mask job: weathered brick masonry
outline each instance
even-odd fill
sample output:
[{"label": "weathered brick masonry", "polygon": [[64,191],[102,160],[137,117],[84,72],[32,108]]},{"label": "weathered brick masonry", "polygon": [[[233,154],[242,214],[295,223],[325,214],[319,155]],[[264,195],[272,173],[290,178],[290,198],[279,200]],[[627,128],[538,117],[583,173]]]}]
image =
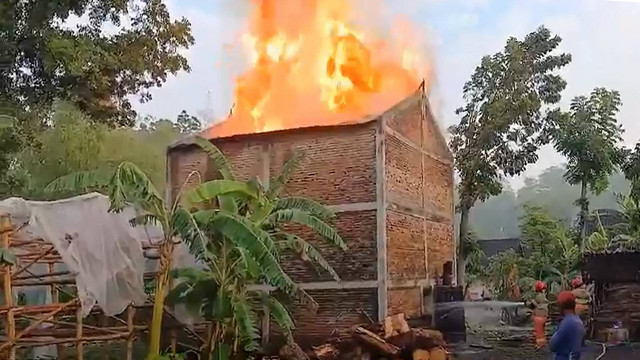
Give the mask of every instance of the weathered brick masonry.
[{"label": "weathered brick masonry", "polygon": [[[453,227],[453,179],[452,158],[444,140],[431,114],[425,94],[420,90],[381,115],[346,125],[313,127],[212,139],[230,160],[237,176],[242,179],[258,177],[265,181],[274,176],[295,151],[303,150],[306,154],[305,160],[284,191],[288,194],[306,196],[330,206],[337,214],[334,224],[350,248],[345,254],[315,239],[311,239],[342,278],[342,283],[334,283],[328,274],[318,273],[311,267],[291,254],[284,254],[284,269],[315,297],[319,305],[318,313],[312,314],[303,309],[294,309],[298,335],[305,341],[320,341],[330,335],[335,328],[346,328],[369,317],[376,320],[392,313],[420,314],[423,310],[422,288],[432,285],[434,277],[441,274],[443,264],[454,258]],[[168,154],[168,170],[171,196],[175,196],[178,188],[193,174],[198,173],[205,179],[214,178],[215,171],[204,153],[187,140],[170,147]],[[188,186],[198,182],[198,176],[191,176]],[[273,327],[266,323],[262,331]],[[301,235],[313,236],[302,230]]]}]

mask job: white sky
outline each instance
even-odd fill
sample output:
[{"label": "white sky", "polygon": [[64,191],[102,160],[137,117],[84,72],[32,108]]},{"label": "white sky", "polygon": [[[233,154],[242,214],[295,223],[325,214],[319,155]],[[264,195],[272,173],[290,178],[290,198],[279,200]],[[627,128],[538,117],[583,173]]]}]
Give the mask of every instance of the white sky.
[{"label": "white sky", "polygon": [[[626,130],[625,143],[633,146],[640,138],[640,104],[637,100],[640,84],[640,0],[386,0],[390,17],[404,13],[429,37],[432,59],[435,63],[437,84],[433,90],[431,101],[444,128],[458,120],[452,111],[461,103],[461,89],[482,56],[499,51],[509,36],[520,37],[544,24],[564,39],[560,49],[573,54],[573,62],[562,72],[568,83],[563,102],[566,106],[572,97],[588,93],[595,87],[603,86],[621,91],[623,105],[619,119]],[[175,118],[182,109],[197,114],[211,108],[218,119],[227,113],[232,100],[233,76],[241,71],[245,63],[242,55],[225,50],[225,44],[232,43],[244,26],[244,15],[247,9],[245,0],[167,0],[172,16],[186,16],[192,23],[196,44],[185,52],[192,68],[192,73],[182,73],[170,78],[163,87],[152,91],[154,98],[150,103],[136,105],[138,112],[159,117]],[[529,168],[526,174],[532,176],[552,165],[562,164],[563,159],[551,149],[544,149],[540,154],[540,161]],[[524,182],[522,178],[510,180],[513,186],[518,187]]]}]

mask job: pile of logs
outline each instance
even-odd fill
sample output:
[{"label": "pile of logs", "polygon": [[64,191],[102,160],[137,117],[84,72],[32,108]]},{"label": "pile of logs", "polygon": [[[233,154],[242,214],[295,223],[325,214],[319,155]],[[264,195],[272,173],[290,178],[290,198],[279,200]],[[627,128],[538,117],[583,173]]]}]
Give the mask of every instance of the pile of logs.
[{"label": "pile of logs", "polygon": [[330,360],[351,359],[372,360],[379,359],[398,360],[402,359],[415,360],[446,360],[450,359],[445,347],[445,343],[440,332],[424,328],[411,328],[405,318],[404,314],[398,314],[387,318],[383,324],[379,324],[356,326],[345,332],[340,333],[323,345],[314,348],[306,353],[295,344],[287,345],[281,349],[279,358],[285,360]]}]

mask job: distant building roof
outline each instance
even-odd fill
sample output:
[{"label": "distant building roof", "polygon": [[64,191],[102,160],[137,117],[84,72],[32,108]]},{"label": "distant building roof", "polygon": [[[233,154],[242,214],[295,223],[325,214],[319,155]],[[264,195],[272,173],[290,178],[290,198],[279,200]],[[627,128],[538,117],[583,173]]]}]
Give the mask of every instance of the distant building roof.
[{"label": "distant building roof", "polygon": [[586,228],[586,232],[587,236],[588,236],[599,229],[600,224],[606,228],[618,224],[624,220],[624,214],[616,209],[595,209],[592,215],[587,218]]},{"label": "distant building roof", "polygon": [[484,252],[487,258],[508,250],[513,250],[519,254],[524,254],[524,249],[519,238],[506,238],[502,239],[491,239],[479,240],[478,243]]}]

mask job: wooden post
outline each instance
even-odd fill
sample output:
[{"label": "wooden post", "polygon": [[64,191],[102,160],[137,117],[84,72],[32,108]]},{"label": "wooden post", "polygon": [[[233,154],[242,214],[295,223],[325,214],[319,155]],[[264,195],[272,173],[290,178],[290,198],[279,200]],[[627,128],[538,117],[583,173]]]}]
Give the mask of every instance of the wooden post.
[{"label": "wooden post", "polygon": [[76,313],[76,344],[77,356],[77,360],[83,360],[83,345],[82,341],[83,333],[83,320],[82,307],[79,303]]},{"label": "wooden post", "polygon": [[[15,340],[16,332],[15,319],[13,311],[13,299],[11,279],[11,265],[4,266],[3,281],[3,289],[5,297],[5,306],[9,308],[6,319],[8,340],[10,342],[9,351],[9,360],[16,360],[16,355]],[[1,246],[5,251],[9,251],[10,247],[10,235],[12,230],[12,226],[9,215],[2,215],[0,218],[0,228]]]},{"label": "wooden post", "polygon": [[[51,284],[50,287],[51,302],[55,304],[59,302],[59,297],[58,290],[55,284]],[[64,345],[60,344],[57,344],[56,347],[57,359],[60,360],[64,359]],[[48,263],[48,274],[53,274],[55,271],[55,263]],[[54,320],[57,320],[58,316],[54,316]]]},{"label": "wooden post", "polygon": [[134,323],[135,309],[131,304],[127,309],[127,328],[128,332],[127,345],[127,360],[133,360],[133,354],[134,332]]}]

